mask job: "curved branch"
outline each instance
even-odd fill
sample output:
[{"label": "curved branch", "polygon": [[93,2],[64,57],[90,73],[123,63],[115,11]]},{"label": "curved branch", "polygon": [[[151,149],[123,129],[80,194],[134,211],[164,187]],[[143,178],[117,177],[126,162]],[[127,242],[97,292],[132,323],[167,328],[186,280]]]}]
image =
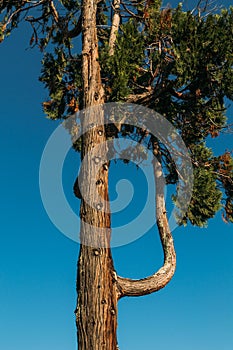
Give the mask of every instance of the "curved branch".
[{"label": "curved branch", "polygon": [[74,38],[80,35],[81,34],[82,26],[82,20],[81,16],[80,16],[77,23],[74,28],[68,31],[67,36],[69,38]]},{"label": "curved branch", "polygon": [[[119,298],[126,296],[140,296],[150,294],[159,290],[165,287],[174,275],[176,264],[176,256],[172,236],[170,231],[166,212],[164,196],[164,182],[161,164],[159,159],[153,159],[156,190],[156,207],[157,225],[163,249],[164,257],[164,264],[156,273],[149,277],[137,280],[134,280],[117,276],[117,282],[120,293]],[[156,146],[154,141],[154,155],[159,156]]]},{"label": "curved branch", "polygon": [[25,4],[25,2],[23,5],[13,12],[12,12],[10,16],[7,20],[5,24],[5,27],[7,27],[12,21],[15,15],[22,12],[27,11],[38,6],[39,6],[47,0],[41,0],[37,3],[33,3],[33,4],[29,6],[23,7]]},{"label": "curved branch", "polygon": [[141,19],[142,17],[129,10],[127,7],[123,2],[122,0],[122,5],[126,12],[132,16],[130,17],[133,17]]}]

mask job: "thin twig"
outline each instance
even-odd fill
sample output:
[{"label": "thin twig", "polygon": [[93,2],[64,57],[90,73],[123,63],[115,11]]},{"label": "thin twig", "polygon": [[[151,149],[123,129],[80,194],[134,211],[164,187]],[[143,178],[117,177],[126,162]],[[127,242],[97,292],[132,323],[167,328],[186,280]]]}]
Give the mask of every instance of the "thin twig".
[{"label": "thin twig", "polygon": [[12,20],[15,15],[21,12],[28,11],[28,10],[36,7],[39,6],[47,0],[41,0],[37,3],[32,4],[34,5],[28,6],[25,8],[20,8],[13,12],[8,19],[5,25],[6,27],[10,24]]}]

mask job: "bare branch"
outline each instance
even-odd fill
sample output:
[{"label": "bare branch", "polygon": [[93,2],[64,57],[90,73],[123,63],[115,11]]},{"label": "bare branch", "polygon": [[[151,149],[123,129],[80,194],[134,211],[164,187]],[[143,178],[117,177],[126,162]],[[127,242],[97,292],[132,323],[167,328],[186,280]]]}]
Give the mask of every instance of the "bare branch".
[{"label": "bare branch", "polygon": [[59,16],[54,4],[55,3],[51,0],[50,0],[49,4],[50,6],[51,12],[53,16],[56,23],[58,23],[59,19]]},{"label": "bare branch", "polygon": [[15,15],[17,15],[19,13],[30,10],[31,9],[39,6],[43,3],[47,1],[45,0],[41,0],[38,2],[32,3],[32,5],[28,6],[24,8],[25,7],[22,7],[16,10],[11,14],[6,23],[5,26],[6,27],[11,23]]},{"label": "bare branch", "polygon": [[199,17],[197,18],[204,18],[208,16],[208,15],[213,13],[220,8],[222,7],[218,5],[214,5],[216,4],[216,0],[210,1],[212,0],[199,0],[196,6],[192,9],[191,14],[194,15],[196,11],[197,14],[195,15]]},{"label": "bare branch", "polygon": [[122,0],[121,2],[123,7],[128,14],[130,14],[131,17],[141,18],[142,17],[135,14],[135,13],[128,9],[128,8],[124,2]]},{"label": "bare branch", "polygon": [[114,48],[118,31],[119,30],[120,20],[120,12],[119,14],[120,7],[120,0],[113,0],[113,4],[112,5],[114,13],[113,15],[112,22],[111,30],[110,34],[109,43],[109,54],[111,57],[114,53]]},{"label": "bare branch", "polygon": [[222,133],[229,134],[233,134],[233,123],[229,124],[228,124],[221,129],[220,132]]}]

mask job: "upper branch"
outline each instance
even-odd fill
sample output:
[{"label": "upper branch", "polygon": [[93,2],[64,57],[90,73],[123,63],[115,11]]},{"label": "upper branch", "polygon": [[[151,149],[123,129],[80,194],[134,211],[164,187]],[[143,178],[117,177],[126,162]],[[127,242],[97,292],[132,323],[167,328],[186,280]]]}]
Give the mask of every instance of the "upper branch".
[{"label": "upper branch", "polygon": [[56,23],[60,22],[59,21],[59,16],[53,1],[51,0],[49,2],[49,4],[51,11],[52,14]]},{"label": "upper branch", "polygon": [[114,53],[114,48],[118,31],[119,30],[120,20],[120,0],[113,0],[112,6],[113,8],[114,14],[113,14],[111,30],[110,34],[109,43],[109,54],[111,57]]}]

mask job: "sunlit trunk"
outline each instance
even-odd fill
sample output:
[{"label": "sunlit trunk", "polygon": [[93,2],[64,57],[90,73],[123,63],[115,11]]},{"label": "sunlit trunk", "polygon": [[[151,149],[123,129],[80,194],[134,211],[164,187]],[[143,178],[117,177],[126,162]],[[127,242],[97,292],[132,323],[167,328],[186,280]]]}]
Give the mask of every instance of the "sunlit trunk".
[{"label": "sunlit trunk", "polygon": [[[90,187],[96,167],[95,160],[91,155],[87,162],[83,162],[80,187],[83,188],[80,213],[81,219],[81,231],[80,235],[81,245],[78,265],[77,286],[78,298],[76,314],[78,337],[78,350],[116,350],[117,346],[116,332],[117,324],[117,292],[110,246],[111,225],[108,200],[108,164],[101,165],[94,186]],[[88,130],[82,137],[82,159],[89,156],[95,146],[102,143],[100,161],[107,158],[107,148],[104,127],[104,113],[101,105],[104,101],[104,91],[101,83],[100,70],[98,59],[98,45],[96,29],[96,14],[97,2],[93,0],[83,0],[82,6],[82,68],[83,90],[83,104],[84,112],[81,118],[81,124],[82,130]],[[87,109],[94,106],[98,108],[93,111]]]}]

